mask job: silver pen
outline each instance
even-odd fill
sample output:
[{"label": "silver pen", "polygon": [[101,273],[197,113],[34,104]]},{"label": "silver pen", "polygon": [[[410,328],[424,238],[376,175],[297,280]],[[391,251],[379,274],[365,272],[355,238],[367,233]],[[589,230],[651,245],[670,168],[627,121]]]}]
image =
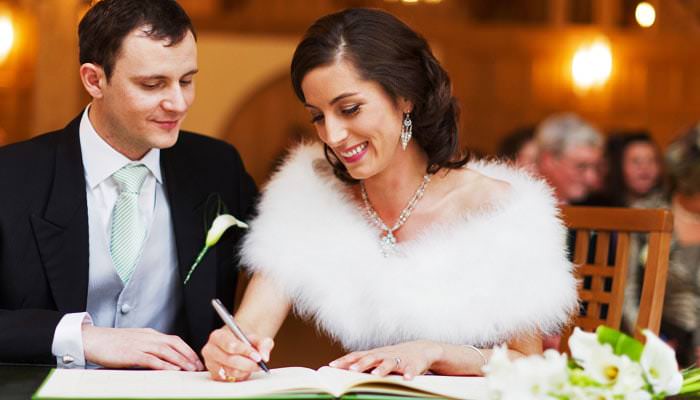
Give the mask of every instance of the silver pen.
[{"label": "silver pen", "polygon": [[[256,349],[255,348],[243,332],[239,327],[235,321],[232,315],[228,312],[224,306],[218,298],[213,298],[211,303],[217,313],[223,321],[234,334],[240,340],[252,348]],[[263,360],[256,362],[260,368],[267,373],[271,373],[268,367]]]}]

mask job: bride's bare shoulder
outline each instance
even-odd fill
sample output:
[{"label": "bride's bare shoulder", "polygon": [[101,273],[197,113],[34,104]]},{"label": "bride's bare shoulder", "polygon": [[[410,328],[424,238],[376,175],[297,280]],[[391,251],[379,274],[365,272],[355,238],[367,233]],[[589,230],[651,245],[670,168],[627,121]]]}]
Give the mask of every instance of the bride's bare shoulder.
[{"label": "bride's bare shoulder", "polygon": [[506,199],[511,191],[511,185],[506,181],[493,178],[483,174],[471,168],[466,167],[456,170],[451,170],[446,173],[438,173],[443,197],[442,206],[459,214],[486,209]]}]

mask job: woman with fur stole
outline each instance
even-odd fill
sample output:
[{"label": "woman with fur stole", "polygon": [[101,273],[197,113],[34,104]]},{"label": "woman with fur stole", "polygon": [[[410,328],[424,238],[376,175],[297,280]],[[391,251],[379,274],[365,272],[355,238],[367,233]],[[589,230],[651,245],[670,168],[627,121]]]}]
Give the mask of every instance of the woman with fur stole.
[{"label": "woman with fur stole", "polygon": [[320,18],[309,28],[293,56],[291,71],[294,90],[310,114],[322,145],[304,144],[295,149],[267,186],[243,247],[243,262],[255,272],[235,317],[255,347],[242,344],[226,327],[213,332],[202,353],[214,380],[243,380],[258,369],[257,361],[269,358],[274,336],[292,307],[300,314],[314,318],[319,327],[351,352],[329,364],[334,367],[378,374],[400,373],[407,379],[426,372],[449,375],[479,375],[495,344],[507,343],[512,358],[542,352],[541,335],[559,331],[577,305],[576,283],[565,250],[565,229],[557,216],[556,202],[548,185],[524,172],[497,163],[471,162],[458,150],[458,111],[449,79],[423,38],[394,16],[378,10],[350,9]]}]

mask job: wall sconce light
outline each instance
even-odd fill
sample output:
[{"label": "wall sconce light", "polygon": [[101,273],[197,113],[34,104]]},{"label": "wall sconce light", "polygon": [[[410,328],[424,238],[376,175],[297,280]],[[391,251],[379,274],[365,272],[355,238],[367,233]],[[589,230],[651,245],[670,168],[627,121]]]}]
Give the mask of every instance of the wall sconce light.
[{"label": "wall sconce light", "polygon": [[639,26],[644,28],[648,28],[652,26],[655,22],[656,17],[656,13],[654,7],[650,3],[646,2],[640,2],[635,9],[635,18]]},{"label": "wall sconce light", "polygon": [[609,79],[612,71],[613,59],[611,50],[607,40],[601,39],[597,39],[591,43],[579,47],[573,58],[571,71],[575,88],[584,91],[594,88],[602,87]]},{"label": "wall sconce light", "polygon": [[15,36],[14,32],[14,28],[10,12],[3,12],[0,9],[0,65],[6,60],[12,49],[13,44]]}]

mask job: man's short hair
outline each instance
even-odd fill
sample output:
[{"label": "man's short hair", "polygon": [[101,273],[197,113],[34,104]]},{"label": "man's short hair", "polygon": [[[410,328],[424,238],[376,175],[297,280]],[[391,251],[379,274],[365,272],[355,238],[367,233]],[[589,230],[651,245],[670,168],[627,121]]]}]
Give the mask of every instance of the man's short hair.
[{"label": "man's short hair", "polygon": [[81,64],[92,63],[102,66],[109,81],[124,38],[135,29],[143,27],[146,35],[155,40],[169,40],[168,46],[176,44],[183,40],[189,30],[196,37],[194,29],[189,17],[175,0],[102,0],[96,2],[85,15],[80,22],[78,31],[79,37],[79,60]]},{"label": "man's short hair", "polygon": [[566,150],[580,146],[593,147],[602,147],[604,140],[600,132],[590,124],[574,113],[561,113],[552,115],[543,120],[537,127],[536,136],[537,145],[541,151],[545,151],[558,156],[562,155]]}]

